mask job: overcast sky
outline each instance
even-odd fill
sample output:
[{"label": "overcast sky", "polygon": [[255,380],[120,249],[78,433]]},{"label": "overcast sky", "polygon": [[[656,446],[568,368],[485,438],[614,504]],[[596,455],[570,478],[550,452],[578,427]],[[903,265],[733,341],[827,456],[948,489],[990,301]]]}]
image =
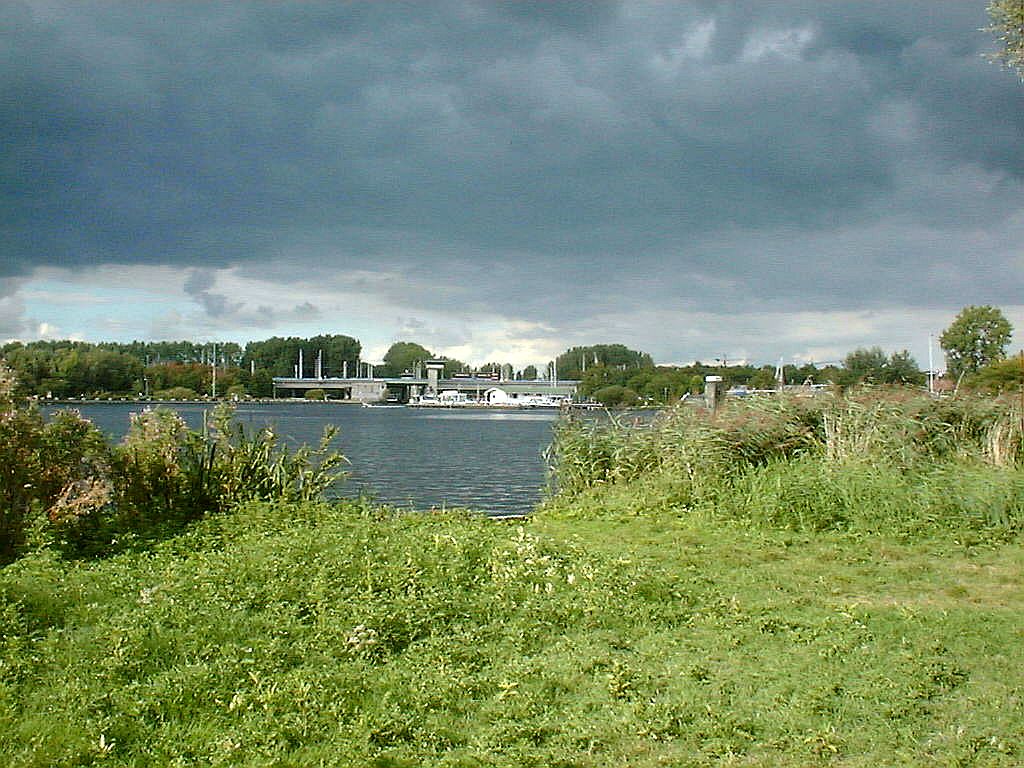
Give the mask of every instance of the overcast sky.
[{"label": "overcast sky", "polygon": [[3,2],[0,17],[0,338],[252,340],[275,335],[351,334],[374,359],[401,338],[471,362],[542,363],[570,345],[622,342],[667,363],[724,357],[764,362],[837,359],[856,346],[908,349],[926,366],[929,333],[939,334],[965,304],[996,304],[1024,332],[1024,85],[983,56],[994,48],[982,0],[705,2],[571,2],[161,3]]}]

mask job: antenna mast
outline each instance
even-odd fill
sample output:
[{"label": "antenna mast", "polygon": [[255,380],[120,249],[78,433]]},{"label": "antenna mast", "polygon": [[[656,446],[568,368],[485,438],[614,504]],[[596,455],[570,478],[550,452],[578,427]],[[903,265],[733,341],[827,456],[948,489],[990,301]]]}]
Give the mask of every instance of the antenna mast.
[{"label": "antenna mast", "polygon": [[934,394],[934,373],[933,350],[932,343],[933,335],[929,333],[928,342],[929,365],[928,378],[928,388],[929,394]]}]

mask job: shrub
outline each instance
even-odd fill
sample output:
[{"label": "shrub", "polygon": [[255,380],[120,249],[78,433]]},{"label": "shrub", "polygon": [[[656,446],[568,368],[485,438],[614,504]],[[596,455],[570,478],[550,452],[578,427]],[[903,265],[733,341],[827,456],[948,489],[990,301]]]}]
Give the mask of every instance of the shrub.
[{"label": "shrub", "polygon": [[129,431],[120,445],[109,447],[100,431],[74,411],[60,412],[47,423],[35,407],[19,408],[10,405],[0,411],[0,563],[12,561],[24,550],[33,521],[69,555],[103,554],[134,536],[150,537],[173,531],[211,512],[223,512],[251,499],[291,502],[319,500],[343,475],[338,467],[347,459],[330,447],[337,431],[327,429],[318,446],[289,450],[268,427],[249,435],[234,419],[231,407],[216,408],[209,436],[189,430],[179,415],[166,409],[147,410],[133,415]]},{"label": "shrub", "polygon": [[211,452],[211,481],[216,487],[219,508],[229,507],[243,501],[260,500],[282,500],[288,502],[311,501],[320,498],[344,477],[339,468],[348,461],[343,455],[330,448],[338,433],[337,427],[326,427],[317,448],[303,446],[291,451],[279,444],[277,435],[271,427],[264,427],[249,436],[242,424],[233,421],[233,408],[221,404],[214,410],[209,444]]},{"label": "shrub", "polygon": [[195,390],[185,387],[178,386],[156,391],[154,394],[155,399],[168,400],[191,400],[198,399],[199,395]]},{"label": "shrub", "polygon": [[60,412],[47,424],[36,407],[16,408],[12,406],[0,412],[0,563],[14,559],[25,545],[28,531],[35,517],[46,511],[51,524],[62,525],[79,505],[72,503],[78,492],[100,481],[109,468],[110,455],[102,434],[89,422],[73,411]]},{"label": "shrub", "polygon": [[630,388],[619,385],[610,385],[597,390],[592,394],[593,398],[607,407],[617,407],[634,405],[639,402],[640,398],[637,392]]}]

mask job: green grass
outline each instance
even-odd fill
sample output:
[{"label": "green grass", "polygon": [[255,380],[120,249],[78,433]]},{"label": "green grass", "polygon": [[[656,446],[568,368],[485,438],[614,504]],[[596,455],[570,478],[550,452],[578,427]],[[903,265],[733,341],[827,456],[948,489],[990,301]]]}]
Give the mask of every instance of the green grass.
[{"label": "green grass", "polygon": [[496,523],[458,514],[388,516],[359,507],[249,507],[234,516],[216,516],[145,554],[121,555],[102,561],[64,561],[46,551],[30,555],[0,571],[0,760],[7,766],[142,765],[619,766],[708,765],[1019,765],[1022,759],[1024,552],[1018,540],[973,543],[948,534],[904,540],[875,534],[787,531],[725,516],[667,511],[586,517],[558,502],[527,525]]}]

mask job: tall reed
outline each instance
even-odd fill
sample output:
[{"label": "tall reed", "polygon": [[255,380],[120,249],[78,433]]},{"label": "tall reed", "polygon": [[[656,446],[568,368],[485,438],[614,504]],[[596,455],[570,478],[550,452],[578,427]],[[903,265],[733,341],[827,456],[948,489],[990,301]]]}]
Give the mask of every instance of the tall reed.
[{"label": "tall reed", "polygon": [[780,396],[729,401],[716,412],[682,405],[645,424],[631,424],[620,419],[569,419],[559,425],[549,456],[552,479],[563,502],[582,495],[595,486],[643,481],[643,488],[635,486],[638,498],[646,498],[653,484],[671,485],[673,503],[800,529],[847,528],[911,531],[929,527],[1016,526],[1022,517],[1016,494],[1021,485],[1022,441],[1019,411],[1010,400],[976,397],[936,400],[905,389],[870,388],[810,398]]}]

